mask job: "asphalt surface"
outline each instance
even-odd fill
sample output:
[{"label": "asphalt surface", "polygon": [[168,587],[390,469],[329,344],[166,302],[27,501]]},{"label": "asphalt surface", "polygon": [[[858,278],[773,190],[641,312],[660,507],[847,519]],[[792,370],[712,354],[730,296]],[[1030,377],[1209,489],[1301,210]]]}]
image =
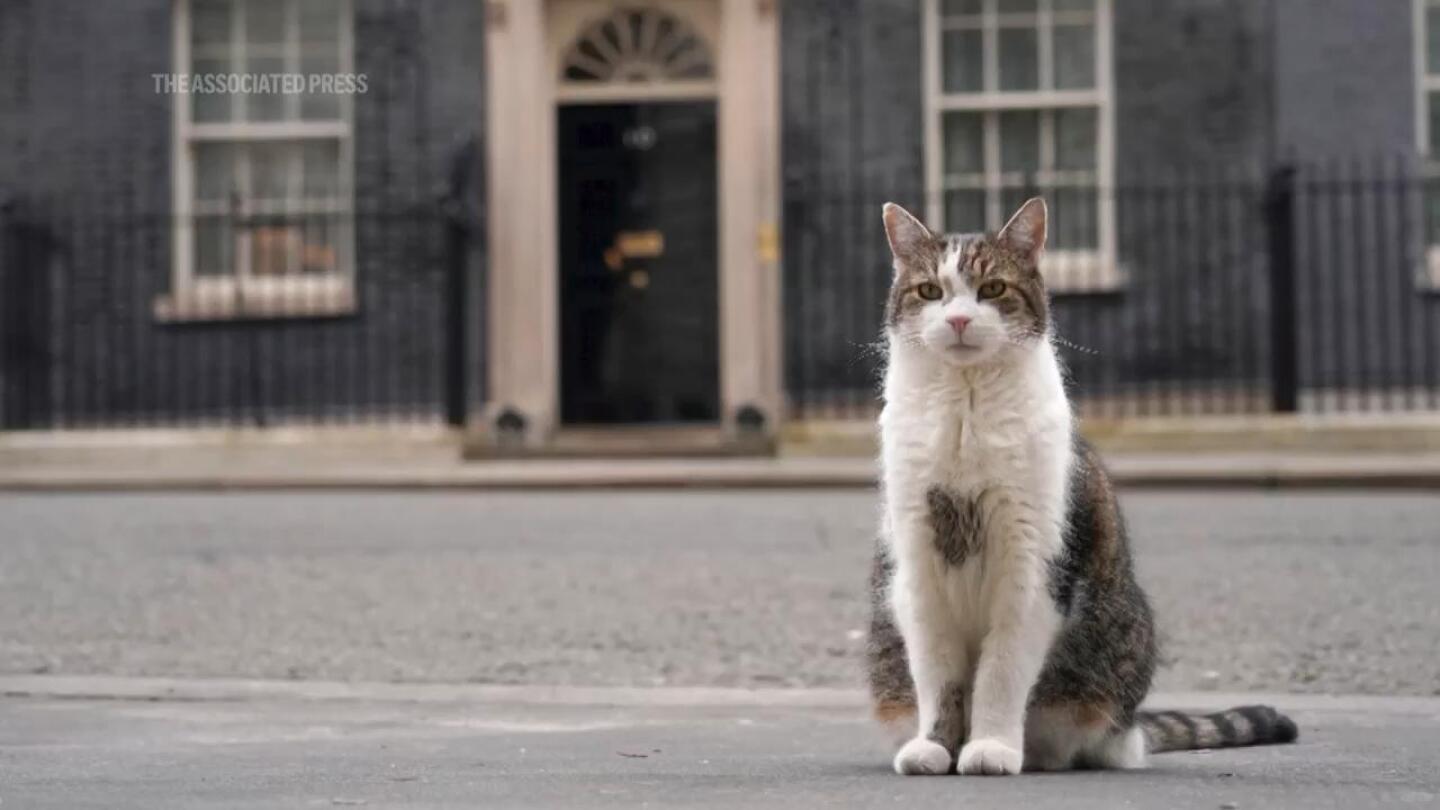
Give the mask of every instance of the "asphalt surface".
[{"label": "asphalt surface", "polygon": [[[877,507],[870,492],[802,491],[486,493],[5,494],[0,504],[0,672],[348,680],[621,685],[858,686],[867,568]],[[1166,653],[1159,688],[1440,695],[1440,496],[1422,494],[1199,492],[1128,494],[1124,499],[1135,539],[1141,576],[1158,609]]]},{"label": "asphalt surface", "polygon": [[1440,799],[1440,778],[1432,764],[1440,741],[1440,700],[1376,699],[1377,705],[1292,706],[1303,736],[1296,745],[1159,755],[1147,771],[1028,774],[1015,777],[898,777],[888,770],[889,749],[856,707],[785,705],[527,705],[523,703],[296,700],[130,701],[9,697],[0,701],[0,756],[5,761],[0,800],[6,808],[138,810],[253,807],[544,808],[685,807],[689,808],[964,807],[1076,810],[1123,807],[1184,808],[1282,808],[1433,807]]}]

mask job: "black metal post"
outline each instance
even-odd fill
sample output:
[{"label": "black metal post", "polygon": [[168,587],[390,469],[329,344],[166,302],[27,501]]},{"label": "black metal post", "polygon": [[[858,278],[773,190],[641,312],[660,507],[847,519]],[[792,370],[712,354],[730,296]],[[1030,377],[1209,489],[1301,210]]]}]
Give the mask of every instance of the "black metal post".
[{"label": "black metal post", "polygon": [[444,367],[444,401],[445,419],[451,426],[464,427],[469,415],[470,362],[469,338],[472,321],[469,260],[472,237],[478,234],[474,226],[482,215],[473,203],[471,194],[481,154],[479,145],[472,137],[459,145],[450,159],[446,188],[441,201],[446,233],[445,278],[441,288],[445,300],[442,304],[445,353]]},{"label": "black metal post", "polygon": [[12,243],[12,223],[14,204],[4,190],[0,188],[0,430],[17,427],[17,406],[10,393],[18,388],[10,377],[16,373],[17,364],[14,355],[17,350],[18,330],[15,322],[15,307],[12,303],[19,286],[14,283],[18,276],[18,247]]},{"label": "black metal post", "polygon": [[446,277],[444,285],[445,375],[445,417],[448,424],[458,426],[465,425],[468,412],[468,361],[466,348],[467,340],[469,286],[468,273],[468,244],[469,224],[463,219],[467,209],[455,200],[446,206],[448,216],[445,220],[446,238]]},{"label": "black metal post", "polygon": [[18,202],[0,199],[0,430],[28,429],[51,426],[54,418],[55,405],[48,382],[54,359],[54,325],[50,318],[48,264],[52,246],[44,241],[48,236],[18,210]]},{"label": "black metal post", "polygon": [[1272,171],[1268,181],[1265,206],[1268,244],[1271,333],[1271,365],[1272,409],[1280,414],[1297,412],[1299,388],[1295,248],[1296,169],[1291,165],[1281,165]]}]

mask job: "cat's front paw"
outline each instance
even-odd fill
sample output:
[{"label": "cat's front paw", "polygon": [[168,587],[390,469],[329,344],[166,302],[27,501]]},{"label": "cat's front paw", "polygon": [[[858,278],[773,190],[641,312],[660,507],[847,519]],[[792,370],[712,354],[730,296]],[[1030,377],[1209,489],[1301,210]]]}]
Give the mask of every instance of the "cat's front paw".
[{"label": "cat's front paw", "polygon": [[944,746],[923,737],[916,737],[907,742],[896,754],[893,765],[896,772],[902,775],[943,775],[950,772],[952,762],[950,754]]},{"label": "cat's front paw", "polygon": [[980,738],[967,743],[960,751],[957,770],[961,775],[1011,775],[1020,773],[1022,766],[1022,755],[1019,750],[995,738]]}]

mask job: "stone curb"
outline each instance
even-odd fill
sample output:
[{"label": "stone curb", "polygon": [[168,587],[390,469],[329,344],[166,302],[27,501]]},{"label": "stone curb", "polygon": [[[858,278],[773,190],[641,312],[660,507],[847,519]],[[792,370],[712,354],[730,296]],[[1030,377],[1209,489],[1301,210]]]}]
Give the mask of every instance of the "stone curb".
[{"label": "stone curb", "polygon": [[[607,459],[502,461],[441,465],[275,467],[236,465],[226,468],[214,465],[130,467],[51,466],[15,467],[0,471],[0,491],[174,491],[383,489],[426,490],[822,488],[865,488],[875,486],[875,463],[866,457],[784,457],[777,459]],[[1115,480],[1126,488],[1321,488],[1352,487],[1440,490],[1440,454],[1391,455],[1286,455],[1268,454],[1115,454],[1108,460]]]},{"label": "stone curb", "polygon": [[[867,698],[861,690],[822,688],[611,687],[303,681],[149,677],[0,675],[0,695],[7,699],[69,699],[197,702],[280,701],[343,701],[397,703],[463,703],[481,705],[656,707],[747,707],[865,709]],[[1440,697],[1269,693],[1173,692],[1152,694],[1146,705],[1197,710],[1215,710],[1239,705],[1268,704],[1292,711],[1338,711],[1410,716],[1417,719],[1440,720]]]}]

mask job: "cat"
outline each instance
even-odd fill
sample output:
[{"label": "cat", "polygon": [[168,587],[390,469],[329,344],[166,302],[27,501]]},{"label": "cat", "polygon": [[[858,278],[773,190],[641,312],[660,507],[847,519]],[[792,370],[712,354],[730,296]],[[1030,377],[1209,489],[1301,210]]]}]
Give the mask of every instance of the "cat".
[{"label": "cat", "polygon": [[991,234],[941,235],[893,202],[884,206],[883,219],[895,266],[885,317],[886,360],[880,416],[883,518],[871,576],[872,612],[867,658],[875,716],[904,737],[892,764],[900,774],[1014,774],[1026,770],[1142,767],[1149,752],[1294,741],[1296,724],[1270,707],[1249,706],[1209,715],[1139,712],[1156,667],[1156,640],[1151,608],[1134,575],[1125,527],[1110,481],[1095,451],[1077,434],[1052,338],[1047,291],[1039,266],[1046,242],[1048,212],[1043,199],[1026,201],[1002,229]]}]

